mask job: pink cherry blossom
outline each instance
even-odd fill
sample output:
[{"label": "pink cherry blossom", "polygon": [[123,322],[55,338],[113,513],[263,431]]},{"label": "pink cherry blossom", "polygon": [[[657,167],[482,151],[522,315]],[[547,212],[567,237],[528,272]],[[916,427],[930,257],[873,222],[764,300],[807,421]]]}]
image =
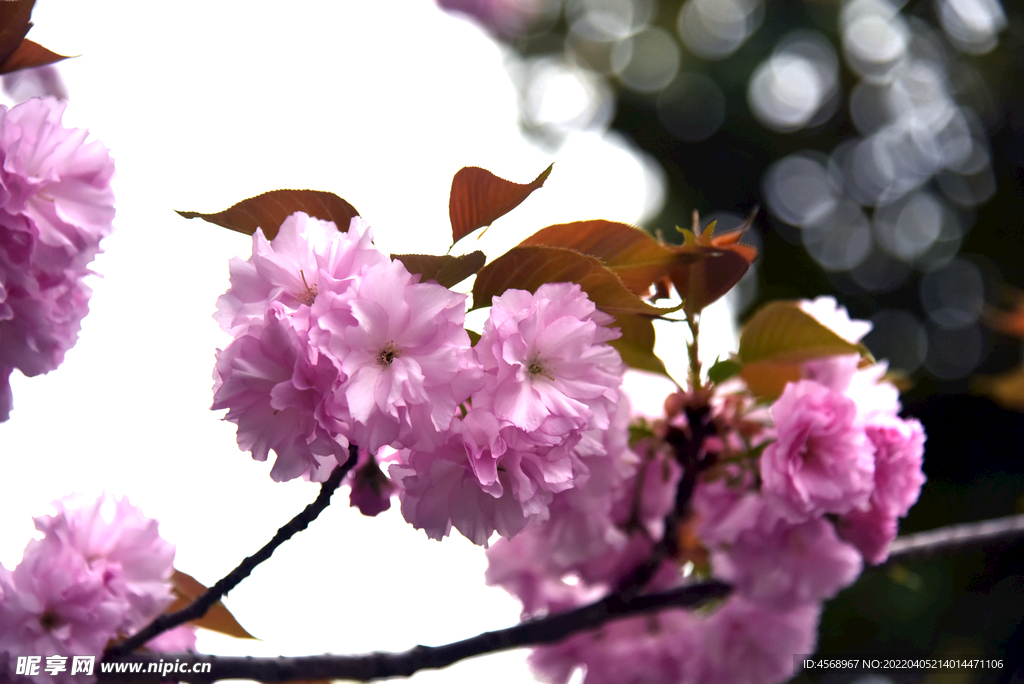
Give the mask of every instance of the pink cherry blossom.
[{"label": "pink cherry blossom", "polygon": [[698,663],[690,674],[690,681],[706,684],[771,684],[787,681],[795,672],[795,655],[812,653],[815,648],[821,606],[816,603],[805,604],[788,611],[778,611],[747,600],[740,596],[731,596],[701,624]]},{"label": "pink cherry blossom", "polygon": [[64,128],[60,120],[66,104],[51,98],[29,100],[9,110],[0,106],[0,421],[7,419],[13,402],[7,378],[15,367],[29,377],[55,370],[76,341],[82,319],[87,313],[91,291],[83,282],[90,262],[100,250],[100,240],[111,232],[114,209],[110,182],[114,168],[108,152],[99,142],[86,142],[87,131]]},{"label": "pink cherry blossom", "polygon": [[624,396],[618,405],[608,430],[589,430],[573,452],[579,457],[579,468],[586,470],[575,477],[573,487],[554,494],[548,509],[548,519],[535,521],[520,538],[531,537],[537,548],[533,561],[556,576],[584,570],[590,560],[605,553],[610,548],[621,548],[628,542],[622,518],[629,518],[628,506],[619,502],[624,498],[632,498],[633,491],[626,492],[627,482],[634,483],[640,459],[628,446],[629,403]]},{"label": "pink cherry blossom", "polygon": [[240,449],[252,452],[254,460],[265,461],[271,449],[278,455],[270,476],[277,482],[304,476],[316,481],[324,481],[336,465],[348,459],[347,442],[343,434],[344,426],[326,414],[323,406],[338,379],[338,372],[331,360],[321,355],[309,344],[307,332],[294,324],[302,324],[302,318],[289,317],[280,303],[274,303],[259,324],[253,323],[223,351],[218,350],[214,378],[214,410],[228,409],[225,419],[238,425],[237,439]]},{"label": "pink cherry blossom", "polygon": [[365,266],[383,263],[389,259],[372,245],[372,230],[361,217],[353,217],[346,232],[340,232],[333,222],[318,220],[298,211],[284,220],[273,240],[268,241],[259,228],[253,236],[252,256],[247,260],[232,259],[229,265],[231,284],[227,292],[218,299],[215,317],[226,332],[237,335],[242,328],[263,318],[272,302],[280,302],[288,313],[313,304],[318,292],[330,287],[336,294],[345,291]]},{"label": "pink cherry blossom", "polygon": [[[805,604],[819,602],[830,598],[857,579],[861,570],[861,556],[854,547],[839,540],[831,523],[819,517],[795,524],[781,517],[759,494],[749,491],[738,496],[706,494],[696,497],[695,508],[703,521],[700,532],[712,547],[712,565],[715,576],[734,585],[746,599],[783,611]],[[701,485],[701,489],[730,489],[720,481],[707,485]],[[723,511],[721,502],[733,498],[731,509]]]},{"label": "pink cherry blossom", "polygon": [[410,451],[404,462],[390,466],[389,473],[398,486],[402,513],[406,520],[418,529],[423,529],[430,538],[439,540],[448,535],[453,526],[474,544],[485,546],[495,531],[503,537],[512,537],[522,530],[528,520],[521,503],[514,498],[508,476],[502,473],[492,484],[489,491],[484,490],[466,462],[466,448],[451,441],[433,453]]},{"label": "pink cherry blossom", "polygon": [[53,274],[69,268],[81,272],[99,251],[99,240],[111,232],[114,212],[110,182],[114,169],[108,150],[96,141],[86,143],[88,131],[64,128],[60,120],[67,103],[50,98],[30,99],[8,110],[0,110],[0,149],[4,155],[0,179],[3,213],[27,219],[33,234],[33,262]]},{"label": "pink cherry blossom", "polygon": [[856,354],[825,357],[805,362],[802,367],[803,378],[815,381],[851,399],[857,407],[857,420],[862,426],[877,420],[885,420],[896,415],[900,411],[899,392],[895,386],[882,379],[889,367],[885,362],[870,365],[864,368],[860,367],[861,357]]},{"label": "pink cherry blossom", "polygon": [[804,380],[788,384],[771,409],[778,439],[766,448],[759,463],[763,483],[762,490],[783,515],[793,522],[801,522],[826,513],[843,513],[866,507],[874,486],[874,467],[873,448],[857,421],[857,406],[852,400],[815,381]]},{"label": "pink cherry blossom", "polygon": [[624,368],[619,354],[606,342],[619,336],[618,331],[606,327],[612,320],[611,316],[599,311],[576,283],[549,283],[540,286],[534,295],[522,290],[509,290],[493,300],[490,315],[475,349],[486,378],[485,387],[473,396],[474,405],[491,407],[496,416],[529,433],[560,435],[592,428],[607,428],[621,382]]},{"label": "pink cherry blossom", "polygon": [[554,494],[574,486],[574,460],[566,447],[539,447],[514,426],[504,425],[488,410],[473,407],[464,418],[455,418],[448,431],[445,443],[436,449],[401,452],[401,463],[391,466],[390,473],[399,485],[403,516],[414,526],[425,530],[431,538],[439,539],[447,535],[452,526],[476,544],[485,545],[496,530],[503,537],[512,537],[520,531],[531,517],[546,518]]},{"label": "pink cherry blossom", "polygon": [[341,382],[329,399],[332,412],[349,425],[351,440],[375,453],[381,446],[412,447],[434,446],[440,443],[459,406],[478,385],[478,374],[470,367],[471,351],[469,337],[464,328],[465,298],[435,283],[419,283],[398,260],[367,268],[340,299],[349,307],[342,309],[327,301],[330,307],[321,313],[318,305],[316,342],[322,353],[333,359],[341,373]]},{"label": "pink cherry blossom", "polygon": [[[18,655],[99,655],[125,624],[125,616],[130,607],[126,598],[110,590],[105,573],[92,572],[86,559],[77,550],[55,539],[46,539],[35,545],[13,572],[0,574],[0,654],[8,654],[8,667],[13,668]],[[57,684],[71,684],[74,680],[67,671],[53,676],[43,671],[32,681]],[[9,673],[0,673],[0,680],[14,674],[13,670]]]},{"label": "pink cherry blossom", "polygon": [[925,480],[922,468],[925,436],[922,425],[916,419],[904,420],[896,417],[867,427],[866,432],[869,439],[875,447],[875,489],[871,498],[872,505],[889,516],[904,517],[917,500]]},{"label": "pink cherry blossom", "polygon": [[887,513],[876,507],[871,507],[865,511],[855,510],[841,517],[837,524],[837,530],[840,537],[856,547],[861,553],[868,564],[877,565],[888,558],[890,545],[897,535],[898,527],[898,520],[896,516]]},{"label": "pink cherry blossom", "polygon": [[544,680],[553,684],[565,684],[579,667],[584,669],[583,684],[678,684],[697,681],[693,676],[701,644],[702,620],[685,610],[664,610],[649,615],[618,620],[604,624],[595,631],[576,634],[554,645],[537,647],[529,658],[529,663]]},{"label": "pink cherry blossom", "polygon": [[[57,514],[36,518],[36,527],[45,536],[28,544],[21,563],[11,573],[0,566],[0,681],[9,681],[18,655],[100,655],[109,643],[135,632],[166,610],[173,600],[172,585],[174,547],[158,535],[157,524],[126,500],[104,496],[94,501],[74,496],[55,502]],[[149,642],[148,647],[158,650],[182,650],[195,647],[194,627],[181,626]],[[68,671],[53,675],[41,670],[39,675],[17,681],[62,684],[87,684],[96,677],[71,676]]]},{"label": "pink cherry blossom", "polygon": [[869,564],[882,563],[888,556],[890,545],[897,535],[899,517],[905,516],[919,496],[925,477],[921,469],[925,436],[921,424],[915,420],[904,420],[894,417],[888,420],[868,427],[866,432],[875,449],[875,487],[867,510],[854,510],[839,519],[838,528],[840,536],[858,548]]},{"label": "pink cherry blossom", "polygon": [[48,543],[54,540],[73,549],[86,560],[90,571],[104,576],[110,589],[126,599],[129,605],[125,620],[129,624],[140,625],[167,607],[173,598],[169,581],[173,570],[174,546],[159,536],[157,521],[147,517],[125,498],[115,499],[103,496],[92,502],[80,497],[68,497],[53,504],[59,511],[54,515],[35,518],[36,528],[45,534],[45,542],[31,542],[25,555],[30,555],[35,544]]}]

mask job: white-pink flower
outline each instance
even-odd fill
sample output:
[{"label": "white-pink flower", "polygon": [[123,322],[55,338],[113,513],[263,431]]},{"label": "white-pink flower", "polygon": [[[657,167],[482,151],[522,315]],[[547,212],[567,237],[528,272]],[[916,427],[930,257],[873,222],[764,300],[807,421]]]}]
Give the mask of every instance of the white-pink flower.
[{"label": "white-pink flower", "polygon": [[866,507],[874,487],[874,450],[857,419],[857,406],[852,400],[816,381],[803,380],[788,384],[771,411],[778,439],[765,449],[760,464],[763,491],[773,505],[791,522],[800,522],[828,513],[840,514]]},{"label": "white-pink flower", "polygon": [[90,570],[105,577],[109,588],[127,600],[129,608],[125,615],[126,623],[140,625],[162,611],[172,600],[170,581],[173,570],[174,546],[159,536],[157,521],[146,516],[125,498],[115,499],[102,496],[92,503],[81,497],[68,497],[54,503],[58,511],[55,515],[35,518],[35,528],[44,533],[46,542],[31,542],[26,555],[31,555],[33,546],[55,540],[74,550],[85,559]]},{"label": "white-pink flower", "polygon": [[277,482],[304,476],[316,481],[325,480],[336,465],[348,459],[348,443],[343,434],[346,427],[326,414],[323,407],[338,379],[338,372],[331,360],[321,355],[310,345],[307,331],[300,327],[306,319],[289,315],[281,303],[274,303],[259,323],[251,322],[225,350],[217,350],[213,410],[228,409],[225,419],[238,425],[237,438],[240,449],[251,451],[254,460],[265,461],[271,449],[278,455],[270,476]]},{"label": "white-pink flower", "polygon": [[613,318],[598,310],[576,283],[548,283],[539,287],[535,293],[512,289],[495,298],[480,340],[474,348],[485,375],[485,386],[473,396],[474,406],[489,406],[497,417],[527,432],[560,437],[593,428],[606,429],[617,398],[624,368],[619,354],[607,342],[620,336],[618,331],[607,327]]},{"label": "white-pink flower", "polygon": [[[47,672],[41,667],[39,675],[14,679],[17,656],[99,656],[110,642],[134,633],[163,612],[171,603],[174,547],[159,536],[156,523],[124,499],[115,500],[105,496],[93,501],[74,496],[55,502],[57,514],[35,518],[36,526],[45,536],[28,544],[21,563],[11,573],[0,566],[0,681],[37,682],[48,684],[89,684],[96,676],[71,675],[70,670]],[[175,649],[194,646],[194,628],[184,626],[149,643],[149,647]]]},{"label": "white-pink flower", "polygon": [[302,212],[298,212],[285,219],[273,240],[269,242],[259,228],[253,236],[252,256],[247,260],[233,258],[229,264],[231,287],[218,299],[215,317],[225,331],[235,335],[252,322],[262,320],[272,302],[279,302],[287,312],[293,312],[304,306],[312,306],[320,291],[329,288],[336,294],[344,291],[366,266],[383,263],[389,259],[372,245],[372,230],[361,217],[353,217],[346,232],[340,232],[334,223],[313,218]]},{"label": "white-pink flower", "polygon": [[[695,499],[695,508],[702,522],[699,534],[712,549],[712,565],[715,576],[734,585],[746,599],[782,611],[828,599],[853,582],[860,575],[862,564],[860,553],[852,546],[840,540],[831,522],[819,517],[798,523],[789,522],[768,505],[760,494],[748,491],[740,494],[701,492]],[[698,490],[729,489],[720,481],[701,485]],[[732,506],[721,506],[731,498]]]},{"label": "white-pink flower", "polygon": [[471,367],[470,339],[464,327],[465,297],[433,282],[421,283],[398,260],[369,267],[342,295],[337,295],[314,308],[317,329],[314,340],[321,352],[332,359],[341,373],[341,381],[330,399],[330,410],[349,425],[349,439],[375,453],[382,446],[410,447],[437,446],[455,415],[456,409],[478,385],[477,375]]},{"label": "white-pink flower", "polygon": [[0,180],[3,213],[23,217],[30,223],[33,236],[33,261],[45,270],[55,274],[70,268],[80,273],[99,251],[99,240],[111,232],[114,214],[113,195],[110,184],[114,169],[108,150],[97,141],[85,142],[89,131],[65,128],[60,120],[67,103],[53,98],[30,99],[8,110],[0,109],[0,148],[3,158]]},{"label": "white-pink flower", "polygon": [[[521,531],[529,520],[522,503],[516,499],[510,476],[506,473],[497,474],[487,485],[482,485],[469,463],[473,453],[486,451],[490,448],[480,444],[473,430],[461,428],[461,419],[456,419],[448,440],[436,450],[403,452],[404,460],[390,466],[389,473],[398,486],[403,516],[414,527],[424,530],[430,538],[438,540],[448,536],[453,526],[474,544],[486,546],[494,532],[504,537],[512,537]],[[490,458],[489,454],[482,454],[482,458]]]},{"label": "white-pink flower", "polygon": [[700,632],[701,636],[698,660],[689,680],[706,684],[774,684],[788,680],[795,672],[795,655],[812,653],[815,649],[820,611],[820,603],[805,604],[788,611],[775,610],[744,599],[740,596],[732,596],[702,622]]},{"label": "white-pink flower", "polygon": [[524,439],[516,427],[503,425],[489,410],[472,407],[464,418],[455,418],[447,432],[445,442],[438,448],[425,450],[413,449],[399,453],[400,463],[391,466],[390,473],[398,484],[403,514],[406,520],[436,540],[446,536],[453,526],[474,543],[485,546],[495,531],[507,539],[519,533],[531,517],[546,518],[553,494],[573,486],[573,466],[569,450],[564,448],[539,448]]},{"label": "white-pink flower", "polygon": [[871,498],[872,505],[888,515],[903,517],[916,502],[926,478],[922,471],[925,436],[921,423],[914,419],[905,420],[894,417],[886,421],[867,426],[866,432],[869,439],[875,447],[875,489]]},{"label": "white-pink flower", "polygon": [[[6,681],[14,676],[15,657],[27,655],[99,655],[124,626],[129,606],[126,597],[112,591],[104,574],[92,571],[87,560],[75,549],[54,539],[47,539],[34,545],[13,572],[0,572],[0,654],[7,654],[9,672],[0,672],[0,680]],[[71,678],[69,671],[53,675],[42,671],[31,681],[58,684],[72,684],[79,677]]]},{"label": "white-pink flower", "polygon": [[51,371],[61,364],[67,350],[75,344],[82,320],[87,313],[91,290],[82,283],[91,261],[100,250],[100,240],[111,232],[114,209],[110,183],[114,167],[108,151],[99,142],[86,142],[87,131],[64,128],[60,120],[66,104],[51,98],[31,99],[9,110],[0,106],[0,421],[7,420],[12,403],[8,379],[14,367],[29,377]]},{"label": "white-pink flower", "polygon": [[583,684],[683,684],[700,681],[694,678],[695,667],[699,661],[703,620],[688,611],[668,609],[647,615],[608,622],[592,632],[579,633],[554,645],[537,647],[528,659],[531,667],[549,683],[566,684],[578,667],[584,670]]},{"label": "white-pink flower", "polygon": [[890,543],[896,538],[899,518],[906,515],[912,505],[916,502],[925,479],[922,466],[925,435],[919,421],[892,417],[867,427],[866,432],[875,449],[875,487],[867,510],[854,510],[839,519],[838,528],[840,536],[858,548],[868,563],[875,564],[883,562],[888,556]]},{"label": "white-pink flower", "polygon": [[851,319],[846,308],[840,305],[834,297],[828,296],[820,296],[813,300],[802,300],[799,307],[806,313],[850,343],[857,343],[870,332],[873,326],[871,322]]}]

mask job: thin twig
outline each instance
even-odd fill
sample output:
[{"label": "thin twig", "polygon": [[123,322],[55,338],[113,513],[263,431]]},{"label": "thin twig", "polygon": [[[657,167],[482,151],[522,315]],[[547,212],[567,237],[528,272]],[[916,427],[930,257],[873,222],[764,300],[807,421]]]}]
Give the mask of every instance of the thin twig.
[{"label": "thin twig", "polygon": [[[710,420],[711,410],[706,406],[686,407],[687,426],[685,431],[675,426],[669,426],[665,441],[673,448],[677,462],[683,467],[683,473],[677,488],[673,507],[664,518],[664,535],[653,547],[649,558],[630,573],[618,584],[617,592],[625,596],[632,596],[640,593],[655,575],[665,560],[679,556],[677,528],[688,516],[698,476],[710,463],[702,452],[705,440],[716,433],[716,425]],[[637,486],[642,488],[642,479],[638,478]]]},{"label": "thin twig", "polygon": [[[657,611],[672,607],[691,608],[728,594],[732,589],[723,583],[712,581],[679,588],[668,592],[638,596],[626,601],[616,594],[573,610],[526,621],[512,627],[485,633],[460,641],[434,647],[421,645],[400,653],[375,653],[357,656],[330,655],[288,658],[258,658],[213,656],[197,654],[166,654],[138,653],[129,658],[117,658],[119,662],[144,663],[212,663],[208,674],[174,673],[172,678],[184,682],[206,682],[227,678],[247,678],[267,682],[333,679],[361,681],[410,676],[419,670],[442,668],[467,658],[521,647],[557,642],[576,632],[597,627],[613,619]],[[100,674],[100,681],[134,680],[160,681],[160,674]]]},{"label": "thin twig", "polygon": [[1017,541],[1024,535],[1024,515],[1017,515],[973,523],[968,523],[944,527],[935,530],[903,536],[894,541],[890,547],[890,555],[886,563],[898,562],[940,553],[965,549],[973,546],[988,545]]},{"label": "thin twig", "polygon": [[143,629],[124,641],[109,648],[103,657],[104,661],[131,653],[159,634],[189,621],[199,619],[216,603],[248,576],[259,564],[268,559],[280,545],[305,528],[329,505],[331,497],[345,476],[355,465],[358,459],[358,447],[352,443],[349,447],[349,457],[345,464],[336,468],[327,480],[323,483],[316,499],[290,521],[279,529],[270,542],[254,554],[246,558],[233,570],[188,606],[176,612],[159,616]]}]

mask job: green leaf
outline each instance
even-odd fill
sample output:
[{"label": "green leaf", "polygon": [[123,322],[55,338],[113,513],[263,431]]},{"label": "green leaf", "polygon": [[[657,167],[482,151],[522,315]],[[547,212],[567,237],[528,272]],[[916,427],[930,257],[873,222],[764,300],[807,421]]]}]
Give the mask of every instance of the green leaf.
[{"label": "green leaf", "polygon": [[265,237],[270,240],[275,237],[283,221],[295,212],[302,212],[317,219],[334,222],[340,232],[346,232],[352,218],[359,215],[357,210],[345,200],[327,191],[282,189],[271,191],[242,201],[219,213],[209,214],[187,211],[177,211],[179,215],[187,219],[198,218],[235,231],[250,235],[254,234],[257,228],[261,228]]},{"label": "green leaf", "polygon": [[[190,623],[197,626],[238,638],[249,639],[257,639],[242,627],[222,603],[218,601],[207,612],[203,617]],[[175,569],[171,578],[175,600],[164,613],[172,613],[185,608],[208,591],[208,588],[191,576],[179,570]]]},{"label": "green leaf", "polygon": [[424,280],[433,280],[445,287],[449,288],[477,273],[485,265],[486,257],[480,250],[468,254],[456,257],[449,255],[423,255],[417,254],[391,255],[392,259],[402,261],[410,273],[421,274]]},{"label": "green leaf", "polygon": [[547,226],[521,242],[520,246],[538,245],[568,248],[597,258],[610,270],[620,277],[626,287],[637,295],[645,295],[653,284],[669,274],[672,266],[702,259],[704,255],[661,244],[643,230],[626,224],[603,220],[592,220]]},{"label": "green leaf", "polygon": [[476,332],[472,330],[467,329],[466,331],[470,338],[471,346],[475,346],[481,338],[481,334]]},{"label": "green leaf", "polygon": [[650,439],[655,437],[655,433],[653,428],[645,417],[639,417],[630,422],[628,429],[629,438],[628,442],[630,446],[634,446],[642,440]]},{"label": "green leaf", "polygon": [[782,393],[786,384],[800,379],[802,362],[813,359],[846,354],[859,354],[869,361],[874,360],[864,345],[850,343],[803,311],[795,301],[775,301],[764,306],[745,324],[741,333],[738,359],[743,365],[740,375],[758,398],[772,399]]},{"label": "green leaf", "polygon": [[486,170],[476,167],[466,167],[457,172],[453,178],[450,195],[449,211],[452,228],[453,245],[461,239],[479,228],[487,226],[516,207],[545,182],[553,167],[552,164],[533,181],[527,184],[518,184],[501,178]]},{"label": "green leaf", "polygon": [[714,383],[719,384],[739,374],[742,369],[742,364],[735,360],[731,359],[726,359],[722,360],[718,360],[708,368],[708,377]]},{"label": "green leaf", "polygon": [[610,326],[619,327],[623,336],[609,342],[611,346],[617,350],[625,363],[635,369],[648,371],[668,376],[668,373],[661,359],[654,353],[655,333],[652,317],[636,314],[620,314]]},{"label": "green leaf", "polygon": [[539,246],[513,248],[480,270],[473,289],[473,309],[489,306],[493,298],[512,288],[534,292],[544,283],[571,282],[578,283],[599,309],[614,316],[625,314],[644,314],[655,317],[681,308],[657,308],[645,302],[625,287],[620,279],[596,258],[563,248]]},{"label": "green leaf", "polygon": [[745,324],[741,333],[738,357],[745,364],[768,360],[776,362],[800,362],[815,358],[845,354],[860,354],[871,357],[864,345],[849,342],[802,310],[797,301],[773,301],[759,309]]}]

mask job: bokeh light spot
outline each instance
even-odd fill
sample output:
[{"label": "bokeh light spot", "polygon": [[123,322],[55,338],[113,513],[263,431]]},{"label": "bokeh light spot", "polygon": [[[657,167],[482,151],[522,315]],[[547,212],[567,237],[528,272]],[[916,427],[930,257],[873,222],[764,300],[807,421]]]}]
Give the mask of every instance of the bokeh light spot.
[{"label": "bokeh light spot", "polygon": [[724,121],[726,112],[726,99],[720,87],[710,78],[702,74],[682,73],[673,82],[658,95],[656,102],[657,115],[663,126],[676,137],[689,142],[695,142],[707,139],[717,131]]},{"label": "bokeh light spot", "polygon": [[981,272],[976,265],[962,258],[956,258],[945,265],[927,272],[922,278],[920,289],[921,299],[930,319],[940,327],[952,329],[970,325],[978,320],[984,305],[984,284]]},{"label": "bokeh light spot", "polygon": [[797,154],[785,157],[772,165],[765,174],[764,190],[770,210],[782,220],[795,226],[804,227],[814,224],[831,213],[838,199],[838,194],[823,164],[807,155]]},{"label": "bokeh light spot", "polygon": [[903,310],[885,309],[875,314],[871,319],[874,329],[862,340],[876,358],[889,360],[890,367],[911,373],[918,369],[925,360],[928,350],[928,336],[925,328],[918,318],[909,312]]},{"label": "bokeh light spot", "polygon": [[931,322],[927,327],[929,340],[925,366],[931,373],[940,378],[949,380],[964,377],[973,371],[981,361],[983,350],[983,337],[979,326],[975,324],[959,328],[946,328]]},{"label": "bokeh light spot", "polygon": [[752,111],[765,126],[781,132],[795,131],[808,125],[825,103],[831,100],[836,87],[838,63],[835,54],[827,40],[816,32],[800,31],[786,36],[772,55],[755,69],[748,84],[748,101]]},{"label": "bokeh light spot", "polygon": [[693,54],[704,59],[713,60],[724,58],[736,51],[757,29],[763,20],[764,10],[760,0],[687,0],[680,10],[677,23],[678,32],[684,44]]},{"label": "bokeh light spot", "polygon": [[638,92],[651,93],[661,90],[674,79],[679,69],[681,57],[679,47],[671,34],[659,27],[651,27],[643,30],[628,38],[618,42],[612,52],[612,61],[613,69],[625,86]]}]

